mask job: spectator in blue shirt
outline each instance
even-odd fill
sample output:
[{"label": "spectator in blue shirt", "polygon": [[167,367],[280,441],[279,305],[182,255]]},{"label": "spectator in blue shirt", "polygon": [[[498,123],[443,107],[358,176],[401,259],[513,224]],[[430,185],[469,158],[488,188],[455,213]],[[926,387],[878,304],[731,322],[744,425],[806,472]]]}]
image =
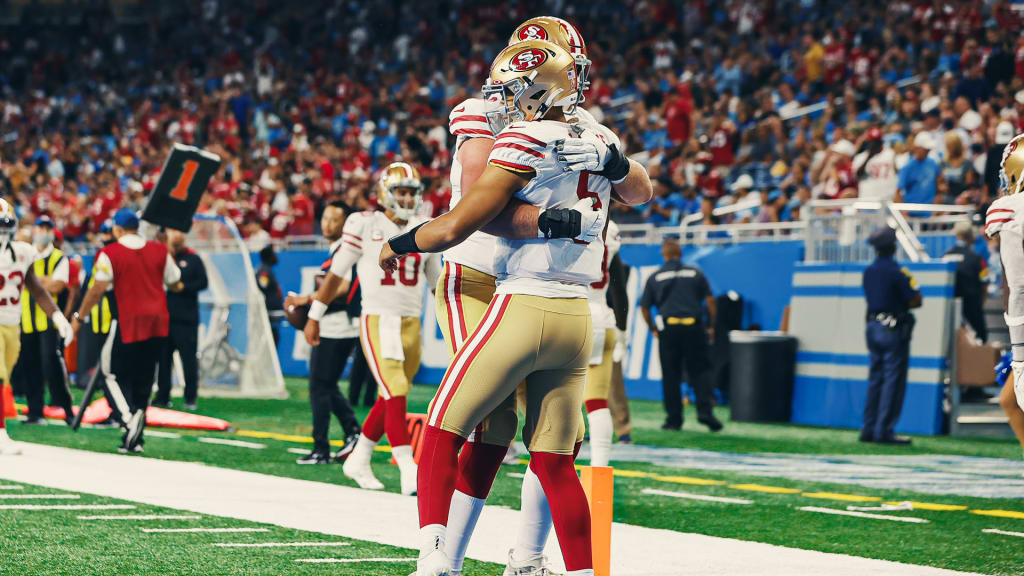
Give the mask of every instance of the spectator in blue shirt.
[{"label": "spectator in blue shirt", "polygon": [[376,134],[371,142],[369,151],[372,158],[376,160],[389,153],[396,154],[400,151],[400,145],[397,137],[392,134],[388,131],[389,126],[387,121],[382,119],[378,121]]},{"label": "spectator in blue shirt", "polygon": [[926,132],[920,132],[914,138],[911,156],[905,165],[900,169],[898,179],[898,189],[899,201],[910,203],[932,204],[935,200],[937,180],[941,175],[941,166],[928,155],[933,146],[933,138]]}]

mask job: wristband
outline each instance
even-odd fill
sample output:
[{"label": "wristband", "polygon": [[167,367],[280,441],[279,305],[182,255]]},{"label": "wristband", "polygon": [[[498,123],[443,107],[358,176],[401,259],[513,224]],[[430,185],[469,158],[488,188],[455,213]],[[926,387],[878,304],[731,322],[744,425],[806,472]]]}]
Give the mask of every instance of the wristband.
[{"label": "wristband", "polygon": [[319,321],[323,318],[328,308],[327,304],[315,299],[313,299],[310,304],[310,308],[307,317],[312,320]]},{"label": "wristband", "polygon": [[616,145],[610,145],[606,162],[604,168],[596,174],[603,176],[615,184],[621,183],[629,173],[630,167],[629,161],[621,151],[619,151]]},{"label": "wristband", "polygon": [[427,222],[425,222],[404,233],[395,236],[389,239],[388,243],[390,247],[397,255],[401,255],[416,252],[423,252],[416,243],[415,238],[416,232]]}]

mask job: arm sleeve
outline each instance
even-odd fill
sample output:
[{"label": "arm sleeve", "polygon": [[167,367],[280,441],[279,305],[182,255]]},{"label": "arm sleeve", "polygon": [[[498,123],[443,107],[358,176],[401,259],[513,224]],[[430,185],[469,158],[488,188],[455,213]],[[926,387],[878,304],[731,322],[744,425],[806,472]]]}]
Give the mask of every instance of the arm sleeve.
[{"label": "arm sleeve", "polygon": [[63,256],[54,268],[51,278],[56,281],[60,281],[66,284],[69,282],[70,277],[69,268],[69,264],[67,256]]},{"label": "arm sleeve", "polygon": [[629,304],[626,288],[627,276],[625,266],[617,253],[612,259],[609,265],[609,285],[608,289],[612,310],[615,317],[616,327],[621,330],[626,330]]},{"label": "arm sleeve", "polygon": [[354,214],[347,219],[343,231],[343,240],[341,248],[337,251],[331,261],[330,272],[343,279],[348,277],[348,273],[362,255],[362,248],[364,227],[364,215]]},{"label": "arm sleeve", "polygon": [[164,268],[163,277],[165,285],[171,285],[181,280],[182,276],[181,270],[179,269],[171,255],[167,254]]},{"label": "arm sleeve", "polygon": [[712,296],[712,292],[709,284],[706,277],[702,272],[698,272],[700,280],[700,288],[701,294],[699,295],[703,298],[706,298]]},{"label": "arm sleeve", "polygon": [[898,289],[900,292],[901,297],[905,303],[909,303],[919,293],[916,282],[909,270],[905,268],[900,269],[901,274],[898,281]]},{"label": "arm sleeve", "polygon": [[472,138],[483,137],[491,139],[495,137],[491,130],[486,118],[487,104],[485,100],[471,99],[465,101],[451,111],[449,118],[449,132],[459,138]]},{"label": "arm sleeve", "polygon": [[101,251],[97,254],[93,268],[93,276],[97,281],[104,282],[113,282],[113,275],[112,264],[107,254]]},{"label": "arm sleeve", "polygon": [[511,125],[499,134],[488,158],[488,164],[493,165],[517,173],[531,173],[536,171],[545,157],[547,143],[529,134],[529,127],[522,123],[517,123]]},{"label": "arm sleeve", "polygon": [[1011,344],[1015,347],[1024,346],[1024,238],[1015,231],[1005,230],[1001,235],[1000,254],[1008,289],[1008,296],[1005,317],[1006,323],[1009,328]]}]

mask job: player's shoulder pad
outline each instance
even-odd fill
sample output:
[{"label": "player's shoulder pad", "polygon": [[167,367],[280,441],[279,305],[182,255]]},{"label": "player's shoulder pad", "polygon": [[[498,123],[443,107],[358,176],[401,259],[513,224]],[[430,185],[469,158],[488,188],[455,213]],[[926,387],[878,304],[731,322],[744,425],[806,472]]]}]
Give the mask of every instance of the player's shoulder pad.
[{"label": "player's shoulder pad", "polygon": [[343,239],[351,241],[355,241],[358,243],[362,241],[362,232],[368,223],[372,220],[374,212],[370,211],[354,212],[347,217],[343,229]]},{"label": "player's shoulder pad", "polygon": [[451,112],[449,116],[449,130],[452,135],[470,138],[479,137],[494,138],[495,136],[491,130],[486,117],[487,112],[497,107],[497,105],[486,100],[478,98],[470,98],[457,105]]},{"label": "player's shoulder pad", "polygon": [[990,237],[995,237],[1003,230],[1012,227],[1019,231],[1024,229],[1021,221],[1024,217],[1024,195],[1015,194],[998,198],[990,206],[986,214],[985,234]]},{"label": "player's shoulder pad", "polygon": [[488,163],[514,172],[527,173],[537,170],[550,148],[556,140],[570,136],[563,123],[538,121],[531,122],[516,122],[509,125],[498,134],[488,159]]},{"label": "player's shoulder pad", "polygon": [[601,140],[607,145],[614,145],[621,148],[621,143],[617,135],[610,129],[606,126],[598,122],[590,112],[581,107],[577,107],[574,114],[578,119],[581,126],[596,133]]}]

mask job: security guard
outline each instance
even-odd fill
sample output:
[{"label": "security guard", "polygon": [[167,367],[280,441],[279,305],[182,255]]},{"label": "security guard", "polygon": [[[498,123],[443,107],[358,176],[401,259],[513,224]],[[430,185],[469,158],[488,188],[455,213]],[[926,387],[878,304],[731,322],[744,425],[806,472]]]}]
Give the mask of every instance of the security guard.
[{"label": "security guard", "polygon": [[279,260],[272,245],[268,245],[259,251],[260,266],[256,272],[257,284],[264,298],[274,342],[276,348],[280,339],[280,323],[284,319],[283,294],[273,269]]},{"label": "security guard", "polygon": [[[51,321],[26,288],[22,293],[22,310],[21,361],[17,366],[17,376],[25,390],[29,409],[26,424],[46,424],[43,417],[44,381],[49,387],[51,404],[64,408],[67,420],[71,417],[71,399],[65,363],[63,357],[63,343]],[[33,272],[61,310],[65,307],[66,289],[69,279],[69,268],[68,259],[60,249],[54,246],[54,223],[48,216],[41,216],[36,220],[32,240],[39,253],[33,267]]]},{"label": "security guard", "polygon": [[[680,430],[683,424],[682,401],[680,388],[684,360],[688,373],[688,380],[695,390],[698,421],[715,433],[723,427],[712,413],[712,396],[711,365],[708,344],[709,334],[705,326],[714,326],[715,304],[708,282],[700,269],[682,264],[680,244],[674,239],[666,239],[661,246],[665,264],[648,279],[640,304],[643,317],[649,328],[659,341],[659,354],[663,375],[663,399],[667,417],[662,430]],[[655,307],[665,326],[661,330],[655,325],[650,310]],[[707,306],[708,324],[704,323],[704,306]]]},{"label": "security guard", "polygon": [[974,250],[974,236],[971,221],[962,221],[956,223],[953,229],[957,242],[945,255],[946,258],[957,262],[954,296],[961,299],[963,319],[982,342],[987,341],[987,328],[983,309],[988,271],[985,260]]},{"label": "security guard", "polygon": [[908,310],[922,306],[922,297],[912,276],[894,260],[896,245],[895,229],[884,227],[872,233],[868,241],[877,251],[877,259],[866,268],[863,277],[863,287],[867,301],[866,336],[870,359],[868,392],[864,410],[860,441],[890,444],[910,444],[911,439],[894,435],[894,427],[900,416],[907,382],[911,337],[915,320]]}]

